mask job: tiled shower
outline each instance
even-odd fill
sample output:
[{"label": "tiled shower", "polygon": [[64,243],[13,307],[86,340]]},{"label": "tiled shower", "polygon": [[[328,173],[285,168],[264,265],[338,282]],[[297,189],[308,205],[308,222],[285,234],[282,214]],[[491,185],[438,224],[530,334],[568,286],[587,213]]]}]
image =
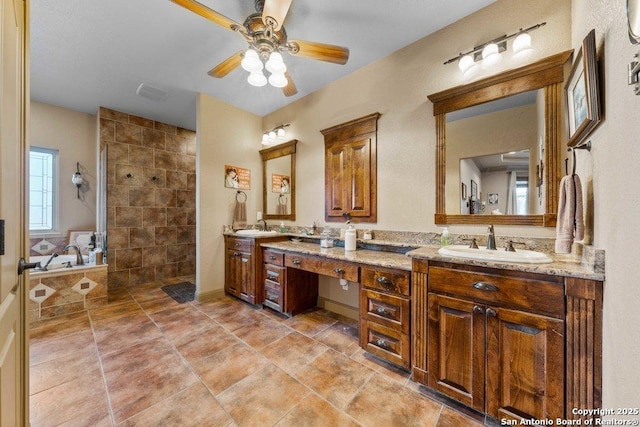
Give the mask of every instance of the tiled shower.
[{"label": "tiled shower", "polygon": [[162,279],[195,274],[196,234],[196,132],[152,120],[101,107],[99,113],[100,163],[106,170],[106,195],[106,203],[100,203],[99,225],[106,222],[107,233],[108,283],[110,289],[127,286],[133,286]]}]

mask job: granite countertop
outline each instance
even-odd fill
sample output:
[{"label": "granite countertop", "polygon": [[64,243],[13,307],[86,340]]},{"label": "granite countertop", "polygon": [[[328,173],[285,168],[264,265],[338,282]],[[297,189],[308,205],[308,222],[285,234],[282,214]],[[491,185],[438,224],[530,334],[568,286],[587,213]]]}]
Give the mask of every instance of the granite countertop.
[{"label": "granite countertop", "polygon": [[411,271],[412,261],[409,257],[404,254],[373,250],[361,249],[351,252],[345,252],[343,247],[323,248],[318,244],[303,242],[283,241],[279,242],[262,243],[260,247],[265,247],[284,251],[310,255],[320,256],[332,259],[389,268]]},{"label": "granite countertop", "polygon": [[[508,270],[519,271],[551,275],[556,275],[583,279],[600,281],[604,281],[605,277],[604,273],[597,273],[592,269],[578,262],[563,261],[555,259],[552,263],[544,264],[536,264],[514,263],[501,262],[442,256],[438,252],[439,247],[433,246],[424,246],[408,252],[406,255],[412,258],[455,263]],[[550,258],[554,258],[552,254]]]}]

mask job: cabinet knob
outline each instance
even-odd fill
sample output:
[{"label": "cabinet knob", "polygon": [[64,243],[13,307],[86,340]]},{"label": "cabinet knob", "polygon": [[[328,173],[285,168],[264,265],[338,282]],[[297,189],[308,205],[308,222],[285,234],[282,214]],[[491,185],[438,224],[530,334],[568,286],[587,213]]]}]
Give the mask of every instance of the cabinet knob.
[{"label": "cabinet knob", "polygon": [[270,255],[269,258],[271,260],[275,260],[276,258],[276,256],[272,255]]},{"label": "cabinet knob", "polygon": [[337,267],[338,268],[334,268],[334,272],[341,275],[345,273],[345,270],[341,268]]},{"label": "cabinet knob", "polygon": [[376,345],[380,347],[385,348],[385,349],[389,347],[388,343],[385,340],[381,339],[377,339],[376,341]]},{"label": "cabinet knob", "polygon": [[391,313],[384,308],[382,307],[377,307],[375,311],[376,311],[377,314],[385,316],[389,316],[390,314]]},{"label": "cabinet knob", "polygon": [[497,312],[494,310],[490,308],[489,307],[486,311],[487,315],[493,317],[497,317]]},{"label": "cabinet knob", "polygon": [[477,305],[476,304],[473,308],[473,312],[476,313],[482,313],[480,314],[484,313],[484,309],[481,307]]},{"label": "cabinet knob", "polygon": [[233,256],[236,257],[240,256],[240,253],[236,252],[234,252]]},{"label": "cabinet knob", "polygon": [[300,265],[301,263],[302,262],[298,259],[295,259],[291,262],[295,265]]},{"label": "cabinet knob", "polygon": [[472,285],[475,289],[486,291],[498,291],[499,289],[497,286],[490,283],[484,282],[477,282]]}]

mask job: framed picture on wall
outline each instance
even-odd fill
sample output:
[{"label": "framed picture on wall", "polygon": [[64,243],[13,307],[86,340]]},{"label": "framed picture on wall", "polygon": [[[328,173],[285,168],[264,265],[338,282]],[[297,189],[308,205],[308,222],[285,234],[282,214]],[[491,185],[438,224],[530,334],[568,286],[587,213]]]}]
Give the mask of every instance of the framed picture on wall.
[{"label": "framed picture on wall", "polygon": [[488,204],[493,205],[495,205],[499,203],[499,193],[488,193]]},{"label": "framed picture on wall", "polygon": [[471,181],[471,196],[475,201],[478,197],[478,189],[477,184],[472,178]]},{"label": "framed picture on wall", "polygon": [[461,198],[462,200],[466,200],[467,198],[467,187],[465,183],[461,183]]},{"label": "framed picture on wall", "polygon": [[94,231],[75,230],[69,230],[68,233],[67,244],[72,244],[78,246],[82,254],[87,255],[88,253],[88,247],[91,240],[91,236],[93,235]]},{"label": "framed picture on wall", "polygon": [[567,125],[569,140],[567,146],[575,146],[580,144],[593,130],[601,120],[598,76],[595,43],[595,30],[591,30],[585,38],[575,60],[565,88],[566,96]]}]

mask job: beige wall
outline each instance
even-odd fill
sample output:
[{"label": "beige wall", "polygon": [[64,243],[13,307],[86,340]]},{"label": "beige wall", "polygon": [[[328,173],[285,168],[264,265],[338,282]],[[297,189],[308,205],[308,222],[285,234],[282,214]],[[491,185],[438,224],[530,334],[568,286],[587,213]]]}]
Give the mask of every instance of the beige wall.
[{"label": "beige wall", "polygon": [[575,0],[572,7],[572,45],[577,51],[583,39],[591,29],[595,28],[602,83],[605,90],[604,99],[605,119],[590,137],[594,147],[590,153],[578,152],[578,173],[582,178],[585,194],[589,200],[587,211],[587,225],[593,232],[593,245],[606,250],[606,278],[604,298],[603,387],[603,407],[620,407],[637,406],[640,371],[637,359],[640,352],[640,334],[637,328],[640,323],[640,293],[637,286],[640,273],[637,252],[640,224],[637,220],[640,203],[640,192],[631,189],[640,178],[640,151],[636,148],[640,131],[640,97],[633,94],[632,87],[627,85],[627,65],[640,48],[629,43],[626,27],[625,1]]},{"label": "beige wall", "polygon": [[[66,236],[67,230],[94,230],[96,221],[96,209],[97,169],[95,144],[96,138],[96,119],[94,115],[79,112],[47,104],[32,101],[30,105],[30,145],[57,149],[59,153],[58,186],[59,190],[58,225],[56,231]],[[81,188],[81,199],[78,201],[76,188],[71,181],[71,177],[76,171],[76,162],[79,162],[85,182]]]},{"label": "beige wall", "polygon": [[244,190],[247,195],[247,218],[249,223],[255,223],[257,211],[262,211],[262,162],[258,151],[261,147],[262,126],[260,117],[237,108],[201,93],[197,100],[197,163],[196,167],[197,179],[196,185],[197,223],[197,278],[198,296],[224,289],[224,242],[222,232],[223,225],[232,223],[233,212],[236,199],[236,190],[224,188],[224,166],[228,164],[251,170],[251,190]]}]

